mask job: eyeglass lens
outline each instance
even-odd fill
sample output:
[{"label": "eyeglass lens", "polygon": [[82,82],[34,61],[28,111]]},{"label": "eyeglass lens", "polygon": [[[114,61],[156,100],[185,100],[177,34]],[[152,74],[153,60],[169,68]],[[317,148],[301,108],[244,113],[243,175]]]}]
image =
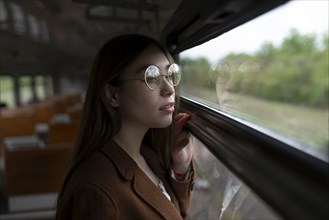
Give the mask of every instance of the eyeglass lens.
[{"label": "eyeglass lens", "polygon": [[145,71],[145,81],[148,87],[153,90],[157,88],[161,83],[162,77],[165,76],[170,84],[174,86],[176,86],[179,84],[181,77],[181,72],[180,68],[177,64],[173,63],[175,64],[171,64],[168,69],[168,75],[161,74],[159,68],[153,65],[149,66]]}]

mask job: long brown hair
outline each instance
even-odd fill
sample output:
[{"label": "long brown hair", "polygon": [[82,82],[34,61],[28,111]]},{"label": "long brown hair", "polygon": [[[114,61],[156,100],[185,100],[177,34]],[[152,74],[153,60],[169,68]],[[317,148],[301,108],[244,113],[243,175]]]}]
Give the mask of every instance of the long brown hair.
[{"label": "long brown hair", "polygon": [[[118,85],[117,80],[120,76],[122,70],[138,57],[148,46],[153,45],[159,48],[166,56],[171,64],[174,60],[169,53],[159,42],[152,38],[142,35],[130,34],[128,35],[122,35],[111,39],[100,49],[94,61],[85,100],[79,129],[74,149],[71,158],[70,165],[58,197],[58,205],[59,205],[65,186],[71,174],[78,165],[82,161],[105,144],[120,130],[121,124],[121,119],[119,113],[110,104],[106,95],[106,86],[111,85]],[[162,164],[168,169],[170,160],[171,126],[167,128],[153,128],[148,131],[144,137],[143,143],[153,148],[157,153]]]}]

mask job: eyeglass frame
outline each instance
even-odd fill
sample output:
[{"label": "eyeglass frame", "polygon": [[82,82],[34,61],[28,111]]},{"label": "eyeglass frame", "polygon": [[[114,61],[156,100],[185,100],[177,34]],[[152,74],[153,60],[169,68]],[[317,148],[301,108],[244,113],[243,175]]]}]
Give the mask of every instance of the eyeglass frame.
[{"label": "eyeglass frame", "polygon": [[179,69],[180,77],[177,84],[173,84],[169,79],[170,75],[168,74],[161,74],[161,72],[160,68],[153,64],[148,66],[144,71],[144,77],[140,78],[125,79],[121,79],[118,81],[127,81],[140,80],[144,81],[144,82],[149,89],[154,90],[161,86],[163,82],[163,78],[160,79],[160,83],[158,84],[156,88],[152,88],[148,83],[146,78],[146,74],[147,70],[151,67],[154,67],[158,69],[160,73],[159,77],[163,76],[164,77],[166,78],[170,85],[174,86],[174,87],[179,85],[181,78],[181,68],[178,64],[174,63],[173,63],[169,65],[168,70],[168,72],[172,65],[176,65]]}]

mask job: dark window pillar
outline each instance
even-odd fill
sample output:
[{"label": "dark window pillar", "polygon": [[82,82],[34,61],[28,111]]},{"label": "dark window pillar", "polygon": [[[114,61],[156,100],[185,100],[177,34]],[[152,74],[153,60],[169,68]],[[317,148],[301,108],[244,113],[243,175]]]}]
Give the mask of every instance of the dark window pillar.
[{"label": "dark window pillar", "polygon": [[32,101],[38,101],[38,98],[36,90],[36,75],[32,75],[31,78],[31,86],[30,84],[31,88],[32,96]]},{"label": "dark window pillar", "polygon": [[14,87],[13,85],[14,98],[16,106],[20,106],[21,103],[20,98],[20,92],[19,77],[16,75],[14,75],[13,78],[13,83]]},{"label": "dark window pillar", "polygon": [[60,88],[59,77],[56,75],[52,75],[53,90],[54,95],[55,94],[58,94],[60,92]]}]

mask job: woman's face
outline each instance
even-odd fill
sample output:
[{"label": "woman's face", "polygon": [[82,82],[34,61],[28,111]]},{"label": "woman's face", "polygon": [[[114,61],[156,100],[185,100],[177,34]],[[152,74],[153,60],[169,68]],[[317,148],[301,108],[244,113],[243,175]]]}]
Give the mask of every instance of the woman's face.
[{"label": "woman's face", "polygon": [[120,78],[123,80],[121,85],[117,90],[119,109],[122,119],[122,123],[145,128],[163,128],[169,126],[172,121],[172,115],[174,110],[175,94],[174,87],[169,83],[165,77],[161,77],[162,82],[158,87],[153,90],[147,87],[147,86],[143,80],[130,80],[124,81],[127,79],[135,79],[137,78],[144,79],[144,73],[146,68],[151,65],[155,65],[160,69],[161,73],[167,75],[170,63],[167,58],[161,50],[155,46],[151,45],[144,50],[135,61],[125,68]]}]

